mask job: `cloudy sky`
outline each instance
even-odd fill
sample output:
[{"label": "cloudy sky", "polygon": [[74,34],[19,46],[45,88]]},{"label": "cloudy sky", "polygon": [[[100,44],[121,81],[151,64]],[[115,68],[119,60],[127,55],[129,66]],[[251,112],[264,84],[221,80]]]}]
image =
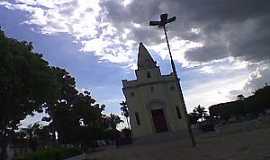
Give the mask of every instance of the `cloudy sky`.
[{"label": "cloudy sky", "polygon": [[135,78],[134,71],[136,64],[139,42],[143,42],[159,65],[163,74],[169,74],[171,71],[168,58],[168,52],[164,40],[162,30],[148,26],[149,20],[158,20],[160,14],[165,12],[177,17],[176,21],[168,26],[169,34],[173,55],[177,63],[177,68],[189,112],[194,107],[200,104],[206,107],[210,105],[235,99],[236,95],[240,94],[249,95],[256,89],[263,86],[266,82],[270,83],[270,0],[205,0],[201,1],[195,0],[136,0],[0,0],[0,26],[8,36],[21,40],[32,41],[36,51],[43,54],[45,59],[52,65],[65,68],[76,78],[78,90],[90,90],[98,102],[106,104],[106,112],[119,112],[119,103],[123,100],[121,79],[126,79],[130,80]]}]

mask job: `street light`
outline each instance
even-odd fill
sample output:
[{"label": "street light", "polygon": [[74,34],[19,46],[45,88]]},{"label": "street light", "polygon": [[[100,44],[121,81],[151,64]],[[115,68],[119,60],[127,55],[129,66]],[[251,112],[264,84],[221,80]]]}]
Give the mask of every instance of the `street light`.
[{"label": "street light", "polygon": [[168,39],[166,27],[166,24],[170,23],[176,20],[176,18],[175,16],[168,19],[168,14],[161,14],[160,17],[160,21],[150,21],[149,25],[152,26],[158,26],[159,28],[163,28],[165,35],[167,45],[169,53],[171,64],[173,72],[175,78],[177,83],[177,87],[180,93],[180,97],[183,103],[184,108],[184,112],[186,120],[188,131],[192,144],[193,148],[194,147],[196,146],[196,142],[192,131],[190,121],[187,112],[186,106],[185,104],[183,95],[179,80],[177,74],[176,67],[175,69],[175,64],[173,60],[172,56]]}]

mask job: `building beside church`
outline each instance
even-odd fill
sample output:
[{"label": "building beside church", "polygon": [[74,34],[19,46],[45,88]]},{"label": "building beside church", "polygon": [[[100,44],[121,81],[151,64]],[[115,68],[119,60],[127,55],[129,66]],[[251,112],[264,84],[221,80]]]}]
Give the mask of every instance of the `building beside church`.
[{"label": "building beside church", "polygon": [[137,138],[154,134],[162,132],[174,132],[184,130],[186,129],[186,123],[184,113],[183,103],[177,88],[177,82],[173,74],[167,75],[161,75],[160,69],[147,50],[141,42],[139,46],[138,61],[137,63],[138,67],[136,71],[135,69],[136,80],[122,80],[123,88],[123,93],[124,93],[129,111],[130,119],[130,123],[132,130],[133,137]]}]

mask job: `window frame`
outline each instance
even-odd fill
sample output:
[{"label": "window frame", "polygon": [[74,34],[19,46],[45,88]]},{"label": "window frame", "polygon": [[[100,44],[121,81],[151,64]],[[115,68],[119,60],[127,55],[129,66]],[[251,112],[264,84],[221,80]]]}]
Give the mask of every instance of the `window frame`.
[{"label": "window frame", "polygon": [[140,116],[139,118],[139,113],[137,112],[135,112],[135,117],[137,125],[140,126],[141,125]]},{"label": "window frame", "polygon": [[178,119],[182,119],[181,111],[180,110],[179,106],[174,107],[176,108],[176,111]]}]

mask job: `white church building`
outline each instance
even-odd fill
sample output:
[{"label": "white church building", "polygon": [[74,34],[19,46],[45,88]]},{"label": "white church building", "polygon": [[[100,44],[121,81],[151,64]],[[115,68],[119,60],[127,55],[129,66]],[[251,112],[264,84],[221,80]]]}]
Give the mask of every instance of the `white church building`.
[{"label": "white church building", "polygon": [[136,76],[136,80],[123,80],[123,92],[125,96],[129,111],[130,119],[130,123],[132,130],[133,137],[136,138],[156,134],[162,132],[172,132],[181,131],[185,132],[186,128],[186,123],[184,113],[183,103],[180,97],[177,87],[177,83],[175,78],[173,74],[167,75],[161,75],[160,69],[147,50],[141,42],[139,46],[138,61],[138,67],[135,71]]}]

